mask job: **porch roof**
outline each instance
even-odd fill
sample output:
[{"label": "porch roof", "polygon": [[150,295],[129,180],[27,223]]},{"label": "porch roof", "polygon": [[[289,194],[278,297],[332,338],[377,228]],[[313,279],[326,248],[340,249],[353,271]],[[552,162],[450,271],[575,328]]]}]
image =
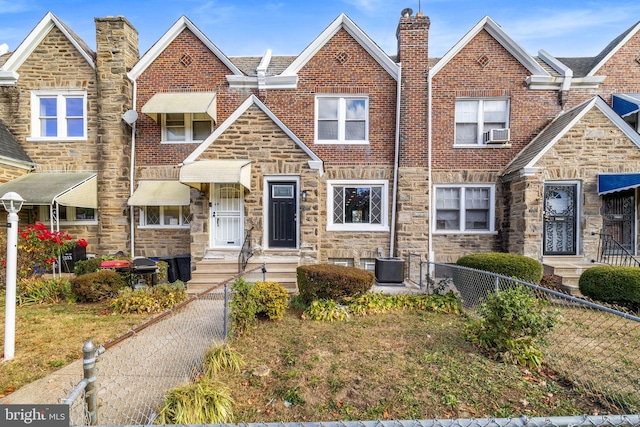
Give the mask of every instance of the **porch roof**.
[{"label": "porch roof", "polygon": [[618,174],[599,174],[597,184],[598,194],[602,195],[635,188],[640,187],[640,173],[622,173]]},{"label": "porch roof", "polygon": [[138,183],[138,186],[128,201],[128,206],[186,206],[190,204],[190,190],[188,186],[176,180],[143,180]]},{"label": "porch roof", "polygon": [[180,169],[180,182],[195,188],[200,189],[202,183],[236,183],[240,184],[250,191],[251,189],[251,160],[200,160],[188,164],[184,164]]},{"label": "porch roof", "polygon": [[93,172],[78,172],[74,173],[62,172],[55,173],[32,173],[24,175],[16,179],[0,185],[0,195],[12,191],[17,193],[25,200],[24,205],[52,205],[58,203],[67,206],[98,208],[97,185],[97,174]]}]

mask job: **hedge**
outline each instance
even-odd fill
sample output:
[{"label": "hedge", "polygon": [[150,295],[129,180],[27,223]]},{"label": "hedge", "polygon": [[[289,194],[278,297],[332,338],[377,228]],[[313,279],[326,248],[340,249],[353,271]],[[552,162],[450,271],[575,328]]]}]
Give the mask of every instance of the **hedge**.
[{"label": "hedge", "polygon": [[640,309],[640,268],[636,267],[606,266],[597,266],[588,269],[582,273],[579,279],[579,289],[582,294],[595,300],[603,302],[618,304],[634,310]]},{"label": "hedge", "polygon": [[543,268],[540,262],[527,256],[507,253],[490,252],[484,253],[476,253],[463,256],[456,261],[456,265],[462,266],[479,270],[486,271],[534,284],[539,284],[543,275]]},{"label": "hedge", "polygon": [[297,267],[297,280],[299,291],[299,297],[303,302],[308,303],[318,299],[325,299],[338,301],[346,297],[352,297],[360,295],[369,291],[372,287],[376,277],[370,272],[358,268],[329,264],[311,264]]}]

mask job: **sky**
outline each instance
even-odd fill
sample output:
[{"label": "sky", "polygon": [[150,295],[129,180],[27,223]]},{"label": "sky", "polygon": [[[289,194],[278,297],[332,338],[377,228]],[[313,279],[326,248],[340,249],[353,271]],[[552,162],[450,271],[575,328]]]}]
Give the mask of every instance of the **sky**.
[{"label": "sky", "polygon": [[0,44],[6,43],[13,52],[48,11],[52,12],[95,50],[95,18],[122,15],[138,30],[140,54],[145,52],[184,14],[227,56],[261,56],[269,48],[274,55],[297,55],[323,31],[335,18],[344,13],[350,18],[389,55],[395,55],[397,47],[395,34],[401,11],[405,8],[413,8],[414,14],[420,10],[430,18],[429,57],[441,57],[487,14],[498,23],[517,43],[531,54],[536,56],[541,49],[557,57],[595,56],[613,39],[640,20],[640,0],[539,0],[535,2],[521,2],[510,0],[268,0],[261,1],[243,0],[118,0],[100,1],[0,0]]}]

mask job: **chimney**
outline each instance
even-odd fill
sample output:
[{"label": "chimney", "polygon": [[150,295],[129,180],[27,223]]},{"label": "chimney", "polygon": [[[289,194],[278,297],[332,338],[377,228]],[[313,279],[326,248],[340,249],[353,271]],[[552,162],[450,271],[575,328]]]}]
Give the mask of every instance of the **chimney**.
[{"label": "chimney", "polygon": [[400,141],[400,166],[412,166],[427,167],[428,90],[427,79],[429,69],[428,52],[428,35],[430,20],[420,12],[414,16],[411,8],[407,8],[402,11],[396,34],[398,43],[398,60],[401,64],[402,70]]}]

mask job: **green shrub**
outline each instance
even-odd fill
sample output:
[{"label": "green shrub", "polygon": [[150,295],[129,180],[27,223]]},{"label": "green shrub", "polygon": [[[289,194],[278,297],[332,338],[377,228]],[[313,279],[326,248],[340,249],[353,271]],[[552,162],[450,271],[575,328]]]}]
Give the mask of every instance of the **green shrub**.
[{"label": "green shrub", "polygon": [[305,310],[302,315],[302,318],[317,321],[342,321],[349,318],[349,312],[346,306],[338,305],[334,300],[313,300]]},{"label": "green shrub", "polygon": [[478,311],[479,319],[471,320],[466,327],[465,336],[468,340],[477,344],[488,351],[493,357],[508,362],[514,362],[534,368],[538,367],[542,362],[542,353],[539,347],[545,344],[545,337],[552,329],[556,322],[557,312],[546,310],[547,301],[538,299],[530,289],[521,286],[511,289],[490,294],[479,307]]},{"label": "green shrub", "polygon": [[172,284],[161,284],[154,287],[142,287],[134,289],[127,287],[121,290],[116,298],[112,299],[109,303],[109,307],[115,312],[120,313],[159,313],[187,299],[186,291],[182,282],[176,282]]},{"label": "green shrub", "polygon": [[74,267],[74,275],[79,276],[98,271],[100,268],[100,264],[105,260],[104,257],[94,257],[96,258],[91,258],[84,260],[79,260],[75,262]]},{"label": "green shrub", "polygon": [[69,280],[65,279],[44,279],[41,277],[21,278],[17,283],[17,289],[16,296],[18,306],[24,306],[36,304],[51,304],[69,301],[74,301],[75,297],[71,291],[71,285]]},{"label": "green shrub", "polygon": [[184,386],[175,388],[169,391],[155,421],[158,424],[219,424],[231,422],[233,419],[231,390],[225,385],[220,382],[212,380],[206,377],[202,377],[197,381]]},{"label": "green shrub", "polygon": [[520,280],[528,283],[539,284],[542,278],[543,272],[542,264],[538,261],[532,258],[522,255],[494,252],[489,252],[485,253],[476,253],[463,256],[456,261],[456,265],[489,272]]},{"label": "green shrub", "polygon": [[288,291],[283,286],[276,282],[260,282],[255,283],[252,288],[252,291],[256,299],[257,305],[256,314],[262,314],[271,320],[282,320],[288,305],[289,295]]},{"label": "green shrub", "polygon": [[232,298],[230,303],[231,309],[230,317],[231,319],[231,335],[237,337],[249,333],[257,324],[257,317],[258,305],[255,294],[252,291],[252,286],[242,277],[238,277],[231,286],[232,292]]},{"label": "green shrub", "polygon": [[226,371],[239,373],[244,365],[244,361],[240,353],[227,344],[222,344],[214,343],[206,351],[203,363],[203,370],[206,377],[214,378],[217,373],[222,371]]},{"label": "green shrub", "polygon": [[579,281],[579,289],[582,294],[595,300],[603,302],[617,304],[636,311],[640,309],[640,268],[634,267],[602,266],[597,266],[588,269],[581,274]]},{"label": "green shrub", "polygon": [[315,264],[300,266],[297,269],[297,282],[301,299],[307,304],[316,299],[328,299],[338,301],[345,297],[353,297],[366,293],[372,288],[375,278],[373,274],[369,272],[358,268],[342,266],[330,264]]},{"label": "green shrub", "polygon": [[118,296],[119,291],[127,287],[127,283],[120,274],[111,270],[101,270],[71,278],[71,288],[73,293],[76,297],[78,302],[105,302]]}]

